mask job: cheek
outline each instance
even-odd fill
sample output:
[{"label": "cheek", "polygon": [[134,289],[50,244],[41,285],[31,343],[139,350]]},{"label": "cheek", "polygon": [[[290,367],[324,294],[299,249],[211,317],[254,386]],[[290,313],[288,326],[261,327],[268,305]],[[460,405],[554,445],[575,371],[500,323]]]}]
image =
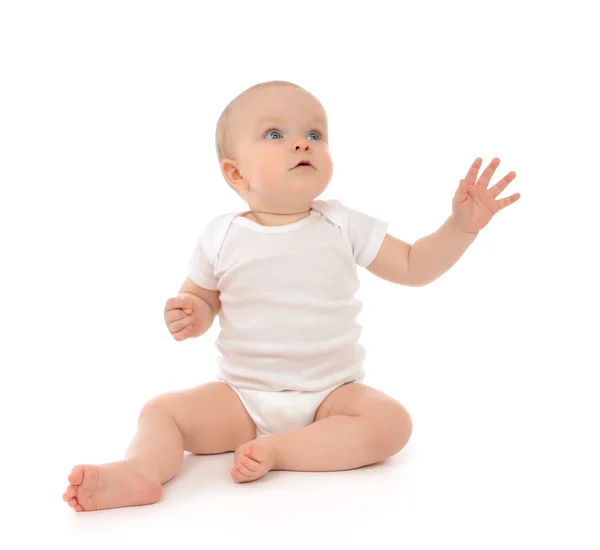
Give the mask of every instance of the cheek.
[{"label": "cheek", "polygon": [[276,172],[280,172],[282,168],[284,168],[285,162],[284,155],[281,154],[281,151],[278,151],[276,147],[266,147],[261,149],[257,152],[254,163],[257,169],[266,174]]},{"label": "cheek", "polygon": [[325,152],[323,155],[323,163],[324,169],[327,173],[332,174],[333,170],[333,164],[331,156],[329,154],[328,150],[325,150]]}]

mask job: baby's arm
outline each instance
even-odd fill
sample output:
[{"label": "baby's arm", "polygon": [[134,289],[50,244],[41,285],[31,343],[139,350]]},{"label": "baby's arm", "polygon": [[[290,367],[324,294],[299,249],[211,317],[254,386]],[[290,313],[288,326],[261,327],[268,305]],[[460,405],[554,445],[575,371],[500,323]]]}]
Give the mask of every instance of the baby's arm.
[{"label": "baby's arm", "polygon": [[[188,277],[184,282],[180,290],[177,298],[168,300],[165,309],[165,322],[176,339],[184,339],[188,337],[198,337],[205,333],[211,326],[221,306],[219,290],[210,290],[199,286]],[[188,304],[182,303],[181,298],[188,299]],[[186,326],[192,321],[194,325]]]},{"label": "baby's arm", "polygon": [[188,277],[187,277],[179,291],[179,294],[185,293],[193,295],[200,298],[205,301],[207,305],[211,308],[212,312],[211,322],[218,313],[221,306],[219,290],[209,290],[198,285]]},{"label": "baby's arm", "polygon": [[458,228],[449,217],[440,228],[435,232],[418,240],[411,245],[387,233],[379,252],[375,259],[367,268],[372,273],[388,281],[409,286],[424,286],[434,281],[454,265],[476,238],[477,234],[466,233]]}]

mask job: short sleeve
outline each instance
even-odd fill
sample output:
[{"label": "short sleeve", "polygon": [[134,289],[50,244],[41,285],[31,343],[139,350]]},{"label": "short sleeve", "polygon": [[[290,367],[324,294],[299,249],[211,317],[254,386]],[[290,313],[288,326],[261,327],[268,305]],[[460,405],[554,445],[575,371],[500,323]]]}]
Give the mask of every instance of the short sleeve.
[{"label": "short sleeve", "polygon": [[340,219],[343,220],[343,228],[346,235],[350,242],[356,262],[362,267],[368,267],[373,261],[377,255],[385,238],[388,227],[388,223],[368,215],[362,212],[344,206],[339,201],[335,201],[337,208],[341,213]]},{"label": "short sleeve", "polygon": [[214,236],[210,223],[204,229],[197,238],[188,266],[188,277],[199,286],[211,290],[217,290],[218,279],[215,275],[214,270],[214,259],[211,253],[213,246],[212,244]]}]

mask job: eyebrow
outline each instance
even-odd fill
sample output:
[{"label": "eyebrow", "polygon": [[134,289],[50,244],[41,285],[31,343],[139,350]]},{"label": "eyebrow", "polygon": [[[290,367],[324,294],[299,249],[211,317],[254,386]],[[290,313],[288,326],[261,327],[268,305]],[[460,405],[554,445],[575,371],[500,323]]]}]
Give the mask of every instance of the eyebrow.
[{"label": "eyebrow", "polygon": [[[268,122],[281,122],[282,120],[281,118],[277,117],[263,117],[257,124],[257,129],[259,128]],[[316,123],[321,125],[326,128],[326,124],[324,120],[325,119],[320,118],[315,118],[311,120],[311,123]]]}]

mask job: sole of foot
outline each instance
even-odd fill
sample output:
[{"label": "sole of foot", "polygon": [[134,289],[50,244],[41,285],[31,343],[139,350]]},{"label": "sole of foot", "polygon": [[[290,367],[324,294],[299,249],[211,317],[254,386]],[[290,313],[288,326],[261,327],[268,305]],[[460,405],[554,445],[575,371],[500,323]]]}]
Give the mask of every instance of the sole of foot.
[{"label": "sole of foot", "polygon": [[126,461],[101,465],[78,465],[73,468],[68,478],[69,484],[62,498],[77,512],[99,510],[120,507],[152,504],[159,501],[162,493],[162,486],[158,483],[146,479],[138,473],[132,465]]}]

